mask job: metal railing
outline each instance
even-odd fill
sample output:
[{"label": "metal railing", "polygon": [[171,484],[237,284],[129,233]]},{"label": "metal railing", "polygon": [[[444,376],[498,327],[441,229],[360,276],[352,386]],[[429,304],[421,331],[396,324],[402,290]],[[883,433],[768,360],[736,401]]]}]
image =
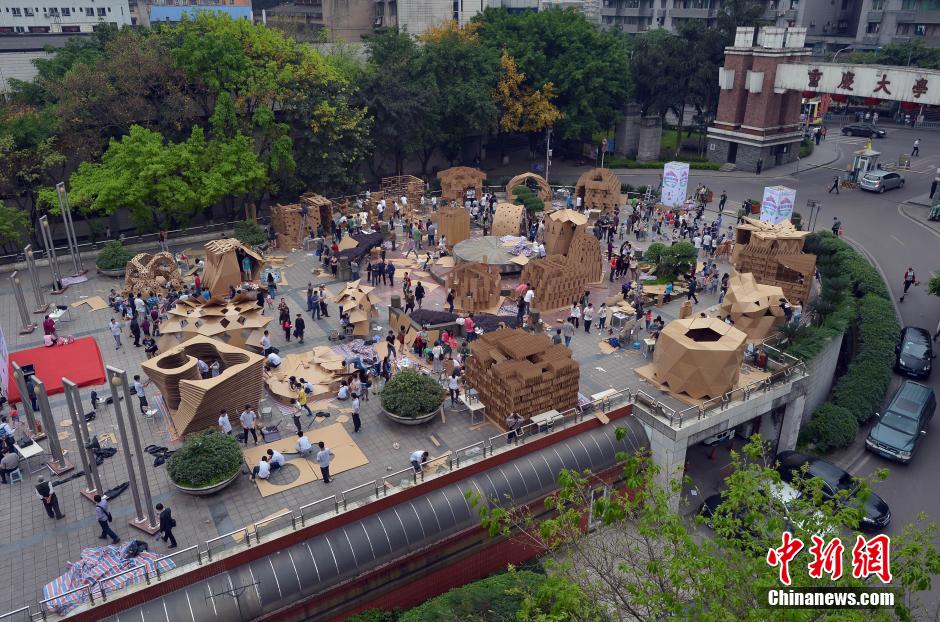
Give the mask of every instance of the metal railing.
[{"label": "metal railing", "polygon": [[[275,522],[290,517],[291,529],[296,531],[297,521],[293,511],[288,510],[277,515],[263,519],[253,524],[253,529],[255,536],[255,540],[256,544],[261,542],[261,529],[263,526],[267,526]],[[249,538],[250,536],[250,530],[249,531]]]},{"label": "metal railing", "polygon": [[249,527],[247,526],[208,540],[204,543],[206,548],[205,552],[209,561],[212,562],[212,545],[218,542],[221,542],[227,546],[230,542],[226,541],[230,538],[235,542],[234,535],[243,534],[246,547],[250,547],[250,538]]},{"label": "metal railing", "polygon": [[198,545],[194,545],[159,558],[154,563],[156,578],[158,581],[162,579],[162,574],[160,570],[160,562],[171,560],[174,564],[174,570],[189,564],[180,564],[174,559],[195,550],[194,560],[198,566],[202,566],[202,555]]}]

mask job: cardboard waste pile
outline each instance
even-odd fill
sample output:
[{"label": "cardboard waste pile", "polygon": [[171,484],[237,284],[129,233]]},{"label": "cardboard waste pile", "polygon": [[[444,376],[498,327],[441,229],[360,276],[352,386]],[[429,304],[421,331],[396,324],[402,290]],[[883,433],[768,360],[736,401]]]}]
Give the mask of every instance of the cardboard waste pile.
[{"label": "cardboard waste pile", "polygon": [[655,348],[653,362],[655,381],[667,385],[670,391],[686,394],[695,399],[712,398],[717,397],[733,389],[738,381],[747,339],[743,332],[716,318],[694,318],[670,321],[661,332]]},{"label": "cardboard waste pile", "polygon": [[448,290],[453,289],[455,294],[454,303],[455,309],[466,312],[490,310],[500,301],[500,290],[501,276],[498,268],[484,263],[474,262],[467,262],[456,265],[448,274],[446,280],[446,286]]},{"label": "cardboard waste pile", "polygon": [[178,291],[182,288],[182,276],[180,268],[173,254],[168,252],[159,252],[154,254],[146,253],[140,253],[136,255],[127,263],[125,271],[125,282],[123,291],[125,295],[132,292],[146,297],[151,292],[165,294],[171,287]]},{"label": "cardboard waste pile", "polygon": [[439,171],[436,176],[440,180],[441,192],[441,198],[446,201],[455,201],[462,206],[468,190],[472,190],[472,196],[478,200],[482,199],[483,183],[486,178],[486,173],[478,169],[462,166],[458,166]]},{"label": "cardboard waste pile", "polygon": [[735,327],[745,333],[750,341],[758,341],[763,340],[785,321],[785,315],[779,301],[785,296],[781,287],[759,284],[752,273],[733,273],[729,280],[728,289],[719,310],[719,315],[723,318],[730,315]]},{"label": "cardboard waste pile", "polygon": [[[162,395],[178,436],[217,427],[220,410],[226,409],[235,424],[246,403],[256,407],[261,397],[263,385],[263,356],[204,336],[196,336],[141,363],[141,367]],[[197,358],[210,365],[215,361],[220,363],[221,373],[218,377],[203,379],[197,367]]]},{"label": "cardboard waste pile", "polygon": [[808,301],[815,270],[816,256],[803,252],[804,241],[810,232],[797,230],[790,221],[786,220],[774,225],[752,218],[745,218],[743,223],[737,226],[735,246],[732,253],[731,262],[733,268],[739,273],[752,273],[757,282],[780,287],[788,300],[795,302],[801,300]]},{"label": "cardboard waste pile", "polygon": [[375,306],[379,301],[371,292],[375,289],[366,285],[362,285],[360,279],[352,282],[347,282],[343,290],[336,294],[331,296],[332,301],[339,306],[348,314],[353,334],[360,337],[371,335],[371,321],[377,314]]},{"label": "cardboard waste pile", "polygon": [[332,397],[338,391],[341,380],[347,378],[347,368],[342,355],[336,353],[329,346],[315,346],[311,351],[292,353],[282,357],[282,363],[277,369],[265,373],[265,383],[272,396],[281,403],[289,404],[296,398],[297,392],[290,389],[288,380],[291,376],[308,381],[314,385],[314,393],[309,398],[316,399],[327,394]]},{"label": "cardboard waste pile", "polygon": [[261,339],[265,329],[274,317],[262,315],[262,309],[256,305],[254,293],[244,292],[239,294],[229,302],[217,297],[204,302],[199,298],[190,297],[178,301],[167,313],[167,319],[160,324],[161,336],[158,340],[159,351],[166,351],[196,336],[212,337],[233,346],[260,350]]},{"label": "cardboard waste pile", "polygon": [[456,244],[469,238],[470,236],[470,211],[462,207],[441,207],[435,217],[438,225],[438,234],[445,236],[447,248],[451,248]]},{"label": "cardboard waste pile", "polygon": [[[230,286],[236,288],[246,281],[257,282],[265,262],[265,257],[250,247],[233,238],[209,241],[205,245],[206,256],[204,272],[202,276],[202,285],[209,289],[212,296],[228,296]],[[245,275],[242,271],[242,259],[246,256],[250,259],[250,275]]]},{"label": "cardboard waste pile", "polygon": [[496,425],[505,430],[505,421],[511,412],[518,412],[527,422],[530,417],[553,409],[562,412],[577,405],[580,374],[579,364],[571,358],[571,351],[563,346],[553,344],[547,335],[530,333],[524,330],[503,328],[484,335],[471,343],[472,356],[466,362],[465,379],[478,393],[488,418]]},{"label": "cardboard waste pile", "polygon": [[506,184],[506,194],[510,201],[515,200],[515,196],[512,191],[518,186],[525,185],[534,191],[534,193],[545,202],[546,207],[550,206],[552,197],[552,191],[547,181],[541,176],[531,172],[527,172],[514,177]]},{"label": "cardboard waste pile", "polygon": [[575,195],[583,198],[583,205],[586,210],[598,210],[602,213],[608,212],[612,214],[615,207],[623,205],[623,198],[621,194],[621,182],[619,177],[606,168],[597,168],[586,172],[577,180]]}]

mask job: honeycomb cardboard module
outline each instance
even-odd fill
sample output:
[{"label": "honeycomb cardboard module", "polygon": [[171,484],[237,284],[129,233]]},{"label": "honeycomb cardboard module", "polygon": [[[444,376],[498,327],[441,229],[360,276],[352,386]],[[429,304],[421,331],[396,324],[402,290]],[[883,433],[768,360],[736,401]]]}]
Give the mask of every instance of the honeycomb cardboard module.
[{"label": "honeycomb cardboard module", "polygon": [[502,202],[497,204],[494,214],[490,235],[494,237],[513,236],[518,236],[520,235],[524,212],[524,206]]},{"label": "honeycomb cardboard module", "polygon": [[182,289],[182,277],[181,270],[173,254],[168,252],[159,252],[154,254],[146,253],[140,253],[136,255],[126,264],[123,294],[135,293],[146,297],[150,292],[165,293],[171,288],[178,290]]},{"label": "honeycomb cardboard module", "polygon": [[736,227],[736,239],[731,258],[732,267],[739,273],[752,273],[758,283],[780,287],[788,301],[808,301],[815,270],[816,256],[803,252],[804,241],[810,232],[797,230],[789,220],[774,224],[751,218],[745,218],[743,223]]},{"label": "honeycomb cardboard module", "polygon": [[303,239],[307,236],[311,228],[315,235],[319,227],[328,235],[332,218],[332,201],[314,193],[308,193],[301,196],[299,204],[277,205],[271,208],[271,223],[277,236],[278,248],[286,250],[301,247]]},{"label": "honeycomb cardboard module", "polygon": [[464,201],[468,198],[480,200],[483,193],[483,183],[486,178],[486,173],[478,169],[462,166],[457,166],[437,172],[437,177],[440,181],[441,191],[441,198],[447,201],[455,201],[462,206]]},{"label": "honeycomb cardboard module", "polygon": [[457,264],[446,276],[446,286],[448,290],[454,290],[454,308],[464,312],[489,310],[499,302],[501,277],[499,269],[486,263],[474,262]]},{"label": "honeycomb cardboard module", "polygon": [[452,248],[456,244],[469,238],[470,236],[470,211],[462,207],[441,207],[435,216],[438,224],[438,234],[445,237],[447,248]]},{"label": "honeycomb cardboard module", "polygon": [[254,292],[241,292],[228,301],[215,297],[206,302],[197,297],[189,297],[178,301],[167,313],[167,319],[160,324],[161,335],[158,341],[159,351],[166,351],[196,336],[213,337],[233,346],[260,350],[264,330],[274,318],[263,314],[262,309],[256,305]]},{"label": "honeycomb cardboard module", "polygon": [[506,420],[511,412],[519,413],[527,423],[532,416],[552,410],[562,412],[576,406],[580,376],[580,365],[573,359],[569,349],[561,345],[555,345],[547,335],[530,333],[521,329],[502,328],[484,335],[471,343],[471,356],[466,363],[465,381],[477,391],[488,418],[502,430],[506,429]]},{"label": "honeycomb cardboard module", "polygon": [[719,308],[719,316],[723,318],[730,315],[735,327],[745,333],[750,341],[760,341],[766,338],[785,321],[785,313],[779,302],[785,297],[781,287],[759,284],[752,273],[733,273],[729,280],[727,292]]},{"label": "honeycomb cardboard module", "polygon": [[614,208],[623,205],[623,198],[621,194],[621,179],[608,168],[596,168],[582,174],[576,183],[575,195],[583,198],[583,205],[586,210],[596,210],[602,213],[613,213]]},{"label": "honeycomb cardboard module", "polygon": [[569,259],[562,255],[549,255],[543,258],[535,259],[526,264],[521,275],[520,282],[529,283],[534,290],[535,296],[531,304],[532,308],[541,312],[546,312],[561,309],[568,307],[580,298],[583,293],[588,282],[586,276],[579,270],[572,270]]}]

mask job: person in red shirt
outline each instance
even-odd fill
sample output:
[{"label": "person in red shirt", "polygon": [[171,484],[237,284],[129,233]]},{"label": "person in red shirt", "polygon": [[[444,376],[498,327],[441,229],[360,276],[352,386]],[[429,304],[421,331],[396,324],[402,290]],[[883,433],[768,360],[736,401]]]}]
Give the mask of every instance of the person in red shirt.
[{"label": "person in red shirt", "polygon": [[476,337],[474,330],[475,327],[473,319],[473,313],[471,313],[464,319],[464,330],[467,341],[473,341]]},{"label": "person in red shirt", "polygon": [[48,315],[46,315],[43,324],[44,334],[48,335],[52,335],[54,339],[57,338],[55,321]]}]

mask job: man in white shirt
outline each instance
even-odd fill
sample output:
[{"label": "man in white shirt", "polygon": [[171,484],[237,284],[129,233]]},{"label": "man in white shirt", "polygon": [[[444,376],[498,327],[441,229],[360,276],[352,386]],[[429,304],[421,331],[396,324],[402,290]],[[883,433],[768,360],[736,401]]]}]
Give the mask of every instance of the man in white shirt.
[{"label": "man in white shirt", "polygon": [[700,250],[702,246],[702,238],[700,235],[696,234],[693,239],[693,245],[696,250],[697,254]]},{"label": "man in white shirt", "polygon": [[209,377],[209,367],[207,363],[201,359],[197,359],[196,364],[198,370],[202,378],[205,379]]},{"label": "man in white shirt", "polygon": [[277,451],[273,449],[268,449],[267,453],[270,465],[272,470],[277,470],[283,467],[285,463],[285,459],[284,455]]},{"label": "man in white shirt", "polygon": [[265,330],[261,339],[261,343],[262,355],[266,357],[270,352],[271,347],[271,343],[269,335],[269,331]]},{"label": "man in white shirt", "polygon": [[524,295],[525,308],[525,312],[527,313],[531,312],[531,303],[534,299],[535,294],[532,288],[530,283],[526,284],[527,289]]},{"label": "man in white shirt", "polygon": [[354,425],[354,432],[357,433],[361,430],[360,407],[360,400],[358,394],[352,392],[352,399],[351,403],[352,413],[352,418]]},{"label": "man in white shirt", "polygon": [[349,389],[348,385],[343,382],[340,386],[339,391],[338,389],[337,399],[341,400],[345,400],[349,398]]},{"label": "man in white shirt", "polygon": [[251,434],[256,446],[258,443],[256,429],[256,420],[257,416],[255,412],[251,409],[250,405],[245,405],[245,409],[240,415],[239,419],[244,430],[244,441],[247,446],[249,433]]},{"label": "man in white shirt", "polygon": [[266,370],[275,369],[279,367],[282,361],[278,354],[271,352],[267,356],[265,366]]},{"label": "man in white shirt", "polygon": [[259,478],[265,480],[269,479],[271,469],[268,456],[262,456],[261,460],[258,465],[253,468],[251,479],[253,481]]},{"label": "man in white shirt", "polygon": [[229,416],[226,410],[222,410],[218,421],[220,428],[221,432],[230,436],[232,432],[232,426],[230,421]]},{"label": "man in white shirt", "polygon": [[297,452],[303,457],[307,458],[312,450],[312,445],[309,439],[305,436],[303,432],[297,432],[298,438],[296,445]]},{"label": "man in white shirt", "polygon": [[709,233],[705,233],[702,239],[702,245],[706,253],[710,254],[711,252],[712,241],[712,237]]},{"label": "man in white shirt", "polygon": [[122,329],[121,324],[113,318],[110,321],[109,329],[116,344],[116,350],[120,349],[122,345],[121,340]]},{"label": "man in white shirt", "polygon": [[335,455],[331,450],[326,447],[324,442],[320,441],[318,444],[319,449],[316,458],[320,468],[324,483],[327,484],[331,482],[329,471],[329,465]]},{"label": "man in white shirt", "polygon": [[135,393],[139,400],[139,404],[141,413],[146,415],[148,404],[143,384],[139,375],[134,375],[133,380],[133,386]]},{"label": "man in white shirt", "polygon": [[146,304],[141,296],[135,299],[135,309],[138,315],[144,315],[146,312]]},{"label": "man in white shirt", "polygon": [[410,461],[416,473],[422,472],[422,464],[428,459],[429,455],[428,451],[418,450],[412,453],[410,457]]}]

